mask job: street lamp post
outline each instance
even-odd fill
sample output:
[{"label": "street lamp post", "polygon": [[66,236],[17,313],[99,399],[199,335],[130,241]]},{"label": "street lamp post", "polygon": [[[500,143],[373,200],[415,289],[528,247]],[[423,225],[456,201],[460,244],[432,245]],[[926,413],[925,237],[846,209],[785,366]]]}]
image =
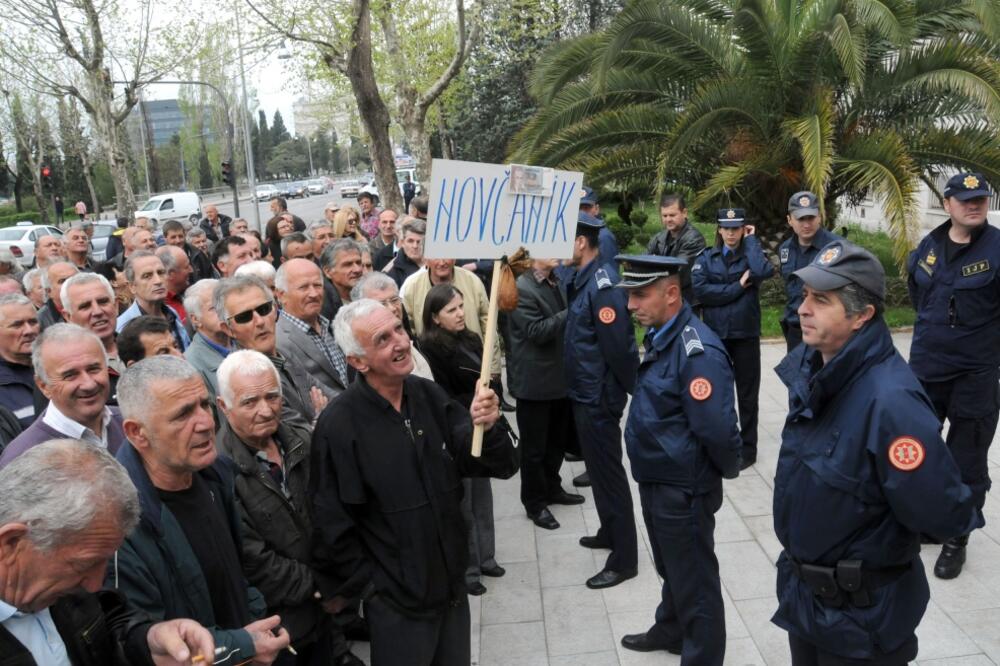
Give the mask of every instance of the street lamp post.
[{"label": "street lamp post", "polygon": [[313,159],[311,149],[311,140],[308,136],[306,137],[309,162],[309,173],[310,177],[314,177]]},{"label": "street lamp post", "polygon": [[256,177],[249,121],[249,105],[246,84],[246,76],[242,35],[241,16],[239,6],[241,0],[237,0],[235,5],[236,28],[242,95],[241,113],[243,120],[244,139],[246,155],[246,165],[249,189],[250,188],[255,227],[258,232],[263,232],[259,210],[259,204],[256,200]]}]

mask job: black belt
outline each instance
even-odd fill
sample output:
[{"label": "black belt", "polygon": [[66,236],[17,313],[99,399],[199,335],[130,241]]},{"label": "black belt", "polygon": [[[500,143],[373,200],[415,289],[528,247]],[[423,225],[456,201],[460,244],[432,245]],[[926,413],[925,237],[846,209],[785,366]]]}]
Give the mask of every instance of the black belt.
[{"label": "black belt", "polygon": [[835,566],[824,566],[805,563],[788,557],[793,571],[826,605],[837,607],[843,606],[848,600],[852,606],[860,608],[870,607],[873,603],[870,592],[897,580],[911,568],[911,564],[876,569],[866,568],[862,560],[842,560],[837,562]]}]

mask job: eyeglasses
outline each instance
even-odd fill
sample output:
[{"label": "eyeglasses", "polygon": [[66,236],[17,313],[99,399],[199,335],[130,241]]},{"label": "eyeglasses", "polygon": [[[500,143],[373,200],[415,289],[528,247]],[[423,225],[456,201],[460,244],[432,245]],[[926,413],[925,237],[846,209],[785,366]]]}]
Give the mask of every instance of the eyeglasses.
[{"label": "eyeglasses", "polygon": [[395,306],[402,302],[400,296],[394,296],[389,298],[379,301],[382,305],[386,307],[390,307]]},{"label": "eyeglasses", "polygon": [[246,324],[252,321],[254,312],[262,317],[266,317],[273,311],[274,305],[273,301],[267,301],[254,308],[239,313],[228,317],[237,324]]}]

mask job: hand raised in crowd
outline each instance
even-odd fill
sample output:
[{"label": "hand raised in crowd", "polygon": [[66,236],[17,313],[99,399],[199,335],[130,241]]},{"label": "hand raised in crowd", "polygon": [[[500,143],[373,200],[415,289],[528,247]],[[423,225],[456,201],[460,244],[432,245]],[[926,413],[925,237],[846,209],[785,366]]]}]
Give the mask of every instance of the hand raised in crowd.
[{"label": "hand raised in crowd", "polygon": [[328,404],[329,400],[318,387],[314,386],[310,389],[310,398],[314,409],[314,413],[318,416]]},{"label": "hand raised in crowd", "polygon": [[739,281],[741,287],[745,288],[749,286],[750,282],[750,273],[749,269],[744,272]]},{"label": "hand raised in crowd", "polygon": [[147,642],[155,666],[178,666],[190,664],[195,656],[201,655],[206,658],[207,663],[212,663],[215,648],[212,634],[196,621],[188,619],[175,619],[152,625],[147,634]]},{"label": "hand raised in crowd", "polygon": [[[252,623],[243,628],[250,634],[254,644],[255,654],[251,663],[256,665],[267,666],[274,662],[281,651],[290,645],[290,637],[288,633],[280,624],[280,619],[279,615],[274,615]],[[278,632],[273,634],[272,630]]]},{"label": "hand raised in crowd", "polygon": [[748,225],[744,225],[743,230],[744,228],[744,234],[748,236],[750,235],[754,235],[755,233],[755,227],[756,226],[747,224]]},{"label": "hand raised in crowd", "polygon": [[488,431],[496,422],[500,418],[499,399],[494,391],[488,387],[481,384],[477,386],[477,392],[470,406],[470,414],[475,425],[483,425]]}]

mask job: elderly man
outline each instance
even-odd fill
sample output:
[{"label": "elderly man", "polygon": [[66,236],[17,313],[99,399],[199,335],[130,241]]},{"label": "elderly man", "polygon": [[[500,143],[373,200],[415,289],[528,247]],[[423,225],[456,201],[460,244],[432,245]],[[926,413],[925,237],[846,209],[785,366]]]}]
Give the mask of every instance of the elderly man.
[{"label": "elderly man", "polygon": [[315,259],[321,257],[323,250],[334,240],[332,222],[325,220],[310,223],[305,233],[308,238],[312,241],[312,251]]},{"label": "elderly man", "polygon": [[82,228],[75,226],[66,232],[64,239],[65,247],[68,260],[76,266],[80,271],[93,271],[94,265],[90,257],[90,239],[85,230]]},{"label": "elderly man", "polygon": [[22,278],[22,283],[23,291],[31,301],[36,308],[43,307],[45,300],[45,292],[42,283],[42,274],[44,270],[40,268],[34,268],[27,271]]},{"label": "elderly man", "polygon": [[183,224],[175,219],[165,222],[162,228],[165,244],[179,248],[185,253],[191,266],[192,274],[191,281],[195,282],[202,279],[211,278],[215,276],[210,259],[204,252],[196,248],[186,241],[185,228]]},{"label": "elderly man", "polygon": [[123,250],[119,253],[110,258],[107,262],[120,270],[124,270],[125,265],[130,257],[136,252],[141,251],[152,251],[156,249],[156,243],[152,233],[148,230],[137,225],[129,228],[124,231],[122,235]]},{"label": "elderly man", "polygon": [[280,381],[276,369],[267,357],[252,350],[239,350],[229,355],[218,370],[220,392],[216,402],[225,418],[219,433],[218,447],[234,461],[236,474],[235,485],[242,521],[244,571],[250,582],[261,590],[268,602],[268,613],[280,615],[298,654],[296,660],[287,663],[361,666],[362,662],[350,654],[342,634],[322,607],[310,561],[309,544],[312,532],[307,507],[307,493],[309,474],[310,431],[281,423],[282,402]]},{"label": "elderly man", "polygon": [[200,221],[198,226],[205,232],[208,239],[213,242],[217,242],[221,239],[230,235],[230,231],[229,226],[232,220],[229,216],[223,215],[219,213],[217,207],[213,204],[206,204],[204,207],[204,218]]},{"label": "elderly man", "polygon": [[[362,597],[371,635],[372,666],[407,664],[411,666],[464,666],[470,663],[470,622],[465,577],[468,554],[466,530],[460,507],[459,475],[510,477],[517,467],[507,429],[493,426],[499,418],[498,399],[488,387],[480,387],[467,412],[432,382],[412,376],[411,342],[400,320],[375,300],[363,299],[343,307],[335,320],[336,338],[360,376],[321,416],[313,442],[310,488],[311,514],[315,528],[313,563],[322,575],[317,579],[321,596],[339,605],[352,598]],[[471,457],[470,442],[473,422],[486,427],[481,458]],[[403,552],[397,544],[408,544]]]},{"label": "elderly man", "polygon": [[415,218],[406,218],[400,227],[400,233],[399,246],[402,252],[397,251],[391,262],[384,265],[382,270],[392,277],[401,288],[404,281],[423,266],[424,239],[426,232],[426,221]]},{"label": "elderly man", "polygon": [[323,212],[325,220],[332,225],[334,221],[336,213],[340,210],[340,206],[337,202],[331,201],[325,207]]},{"label": "elderly man", "polygon": [[236,277],[220,280],[213,291],[213,301],[224,332],[233,339],[237,347],[257,351],[267,356],[276,367],[281,378],[284,402],[292,418],[296,418],[310,428],[333,393],[310,375],[296,358],[284,355],[277,349],[276,326],[277,314],[273,295],[264,283],[253,277]]},{"label": "elderly man", "polygon": [[39,334],[40,328],[35,309],[31,302],[22,294],[0,295],[0,405],[10,411],[19,422],[22,428],[27,428],[35,420],[34,389],[34,374],[31,364],[32,345]]},{"label": "elderly man", "polygon": [[216,642],[235,663],[252,660],[254,664],[271,664],[289,641],[278,616],[261,619],[266,607],[260,592],[248,584],[242,573],[240,528],[229,464],[217,458],[214,421],[208,393],[198,372],[182,359],[166,355],[147,358],[128,369],[120,382],[121,404],[128,440],[117,456],[138,491],[142,509],[138,526],[130,532],[108,572],[107,585],[120,590],[133,604],[156,618],[192,617],[210,630]]},{"label": "elderly man", "polygon": [[121,360],[128,367],[150,356],[167,355],[184,356],[178,346],[169,323],[163,319],[144,315],[131,320],[118,335],[118,347]]},{"label": "elderly man", "polygon": [[413,375],[434,381],[434,377],[428,361],[419,350],[416,345],[406,312],[396,284],[390,277],[380,272],[373,272],[362,277],[351,291],[351,300],[370,299],[377,301],[392,311],[394,315],[402,321],[405,329],[414,343],[411,348],[411,354],[414,364]]},{"label": "elderly man", "polygon": [[187,231],[185,239],[189,245],[209,257],[212,251],[210,245],[207,235],[204,230],[199,227],[195,227]]},{"label": "elderly man", "polygon": [[49,264],[42,275],[42,283],[47,296],[45,304],[38,312],[38,321],[43,330],[49,326],[64,321],[63,307],[61,301],[61,288],[63,283],[71,277],[79,272],[78,268],[71,263],[64,261],[58,261]]},{"label": "elderly man", "polygon": [[128,322],[137,317],[147,315],[165,319],[170,325],[179,348],[183,351],[190,342],[188,335],[176,311],[166,304],[167,291],[166,280],[166,269],[161,259],[151,252],[141,251],[134,254],[126,263],[125,274],[134,299],[133,304],[119,316],[116,331],[120,332]]},{"label": "elderly man", "polygon": [[213,399],[218,395],[217,370],[223,360],[230,352],[230,339],[223,329],[213,302],[213,291],[219,280],[210,279],[197,282],[187,290],[184,303],[195,333],[189,346],[184,353],[185,357],[202,375]]},{"label": "elderly man", "polygon": [[43,332],[33,345],[32,358],[37,384],[49,403],[42,415],[8,446],[0,457],[0,466],[5,465],[28,449],[53,438],[71,437],[117,452],[125,440],[120,414],[106,405],[110,394],[110,384],[103,344],[98,337],[88,330],[74,324],[56,324]]},{"label": "elderly man", "polygon": [[165,300],[166,305],[173,309],[178,315],[183,324],[187,324],[187,314],[184,308],[182,298],[189,285],[193,270],[189,258],[183,249],[170,245],[165,245],[156,250],[155,254],[160,258],[166,270],[166,278],[167,296]]},{"label": "elderly man", "polygon": [[213,265],[221,277],[232,277],[240,266],[255,260],[253,244],[244,237],[235,235],[227,237],[215,245],[212,257]]},{"label": "elderly man", "polygon": [[315,257],[313,253],[313,241],[310,240],[305,233],[299,232],[294,232],[281,239],[281,263],[286,262],[291,259],[302,258],[314,261]]},{"label": "elderly man", "polygon": [[254,277],[265,283],[274,294],[275,290],[276,269],[270,262],[262,260],[255,260],[239,267],[236,271],[235,277],[245,276]]},{"label": "elderly man", "polygon": [[101,340],[108,359],[109,372],[112,378],[111,396],[116,394],[115,386],[119,375],[124,372],[125,364],[119,359],[116,341],[117,308],[114,290],[110,283],[101,275],[93,273],[80,273],[68,279],[63,285],[61,292],[61,299],[65,306],[65,314],[68,321],[90,330]]},{"label": "elderly man", "polygon": [[152,618],[130,607],[119,593],[101,589],[107,562],[138,521],[140,506],[136,492],[125,472],[106,451],[71,439],[58,439],[40,445],[0,471],[0,615],[0,654],[5,664],[99,666],[127,666],[152,663],[157,666],[181,666],[199,655],[211,661],[215,651],[211,633],[192,620],[180,619],[154,624]]},{"label": "elderly man", "polygon": [[38,268],[44,268],[54,261],[63,260],[67,259],[66,250],[61,238],[51,235],[39,236],[35,242],[34,255],[34,266]]},{"label": "elderly man", "polygon": [[231,233],[236,234],[240,234],[249,232],[249,222],[244,218],[234,218],[230,225]]},{"label": "elderly man", "polygon": [[321,314],[323,303],[323,276],[316,264],[307,259],[290,259],[279,268],[275,281],[276,294],[282,308],[277,325],[278,349],[283,356],[296,358],[310,375],[335,395],[341,393],[347,386],[351,379],[344,354],[335,342],[330,321]]},{"label": "elderly man", "polygon": [[396,224],[398,216],[394,210],[386,208],[379,214],[378,221],[378,232],[375,236],[369,243],[369,247],[373,257],[377,255],[379,251],[388,246],[394,246],[396,239]]},{"label": "elderly man", "polygon": [[361,256],[363,246],[351,239],[343,238],[330,243],[324,251],[320,259],[320,265],[326,280],[324,287],[324,300],[322,313],[324,317],[332,320],[341,306],[349,302],[351,289],[355,286],[363,274]]}]

